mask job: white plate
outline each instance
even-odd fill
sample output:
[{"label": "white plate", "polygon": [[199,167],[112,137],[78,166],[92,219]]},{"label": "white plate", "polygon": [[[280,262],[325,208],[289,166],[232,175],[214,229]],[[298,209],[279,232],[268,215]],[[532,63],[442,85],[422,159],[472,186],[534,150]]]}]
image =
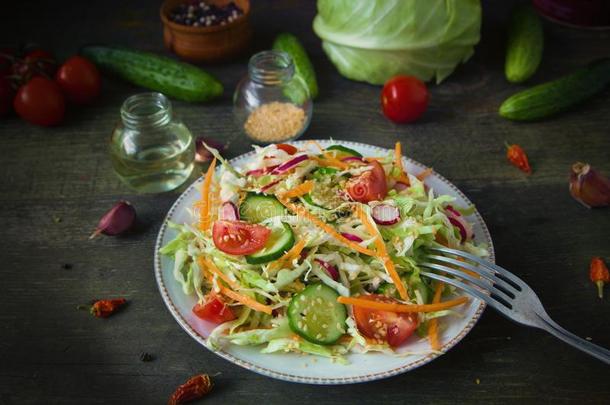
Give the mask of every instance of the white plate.
[{"label": "white plate", "polygon": [[[352,354],[348,356],[349,364],[345,365],[334,363],[327,359],[309,355],[301,355],[293,353],[277,354],[260,354],[260,347],[245,347],[230,345],[216,354],[246,369],[271,377],[288,381],[313,384],[345,384],[377,380],[409,371],[425,364],[439,356],[438,354],[407,355],[401,357],[378,353]],[[172,260],[159,254],[159,249],[175,237],[175,231],[167,228],[167,220],[177,223],[191,223],[193,219],[187,210],[199,197],[200,178],[181,195],[170,209],[160,229],[155,248],[155,275],[163,300],[178,323],[186,332],[202,345],[214,325],[195,317],[191,310],[196,301],[195,297],[184,295],[178,283],[172,277]],[[475,299],[459,308],[464,317],[450,317],[443,320],[445,328],[442,332],[442,352],[446,352],[460,341],[472,328],[483,312],[485,305],[482,301]],[[433,172],[426,180],[426,184],[432,187],[437,194],[448,194],[457,198],[457,205],[466,206],[471,204],[467,197],[445,178]],[[323,147],[338,143],[356,150],[366,156],[385,156],[389,150],[356,142],[320,140]],[[467,219],[474,224],[475,240],[488,244],[492,262],[494,258],[493,244],[487,228],[479,213],[475,213]],[[415,352],[428,350],[429,343],[414,336],[403,349]],[[416,174],[425,169],[424,165],[409,159],[405,159],[405,168],[410,173]],[[231,160],[231,164],[239,168],[252,157],[253,151]],[[301,148],[315,148],[303,140],[292,143]]]}]

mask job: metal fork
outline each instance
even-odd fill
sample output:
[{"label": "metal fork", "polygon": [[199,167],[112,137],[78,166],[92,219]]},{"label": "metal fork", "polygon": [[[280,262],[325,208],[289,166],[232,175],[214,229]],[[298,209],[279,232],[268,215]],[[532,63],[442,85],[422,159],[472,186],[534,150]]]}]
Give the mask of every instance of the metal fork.
[{"label": "metal fork", "polygon": [[[542,329],[578,349],[610,365],[610,351],[577,336],[562,328],[549,317],[536,294],[523,280],[501,267],[466,252],[443,247],[434,247],[432,251],[451,255],[457,258],[448,257],[440,254],[428,254],[424,262],[419,264],[422,268],[431,269],[460,278],[468,283],[440,274],[424,271],[419,274],[454,286],[482,300],[508,318],[521,324]],[[475,273],[478,277],[444,264],[457,266]],[[475,264],[462,261],[456,258],[466,259]]]}]

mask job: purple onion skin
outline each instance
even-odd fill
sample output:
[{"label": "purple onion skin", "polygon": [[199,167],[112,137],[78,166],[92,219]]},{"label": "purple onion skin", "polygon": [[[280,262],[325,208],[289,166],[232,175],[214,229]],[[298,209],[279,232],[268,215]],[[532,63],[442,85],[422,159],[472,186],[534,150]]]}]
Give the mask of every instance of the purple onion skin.
[{"label": "purple onion skin", "polygon": [[309,157],[306,155],[300,155],[296,157],[295,157],[284,163],[279,166],[272,171],[271,174],[280,174],[290,169],[303,161],[307,160]]},{"label": "purple onion skin", "polygon": [[339,279],[339,273],[337,268],[329,263],[319,259],[314,259],[314,261],[318,263],[322,268],[324,268],[327,273],[334,281],[338,281]]},{"label": "purple onion skin", "polygon": [[119,235],[129,230],[134,225],[136,218],[136,212],[134,207],[128,201],[119,201],[107,212],[101,218],[96,229],[88,239],[92,239],[101,234],[109,235],[110,236]]},{"label": "purple onion skin", "polygon": [[362,239],[356,235],[348,233],[341,233],[342,236],[351,241],[356,242],[358,243],[363,241],[363,239]]},{"label": "purple onion skin", "polygon": [[[376,206],[372,209],[372,216],[375,222],[380,225],[392,225],[397,223],[400,219],[400,212],[398,208],[390,205],[385,204],[381,204]],[[391,208],[393,216],[389,218],[383,218],[383,215],[388,213],[382,211],[385,210],[390,210]]]}]

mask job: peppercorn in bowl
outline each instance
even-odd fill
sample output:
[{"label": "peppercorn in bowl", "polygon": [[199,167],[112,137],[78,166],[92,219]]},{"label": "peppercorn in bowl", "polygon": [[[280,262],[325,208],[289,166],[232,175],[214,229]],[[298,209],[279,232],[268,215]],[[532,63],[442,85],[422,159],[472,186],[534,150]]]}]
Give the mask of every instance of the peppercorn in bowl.
[{"label": "peppercorn in bowl", "polygon": [[189,0],[166,0],[161,7],[160,14],[164,28],[163,33],[165,46],[184,60],[195,62],[214,62],[228,59],[238,55],[248,46],[251,36],[251,29],[249,22],[250,4],[249,0],[207,0],[203,1]]}]

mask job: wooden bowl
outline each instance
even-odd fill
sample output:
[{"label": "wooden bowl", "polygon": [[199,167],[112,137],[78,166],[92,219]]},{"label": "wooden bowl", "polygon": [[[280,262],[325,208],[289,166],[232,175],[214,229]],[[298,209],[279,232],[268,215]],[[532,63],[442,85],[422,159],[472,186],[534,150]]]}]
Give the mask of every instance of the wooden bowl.
[{"label": "wooden bowl", "polygon": [[170,13],[178,5],[185,2],[185,0],[165,0],[161,7],[160,14],[164,28],[163,33],[165,46],[183,59],[193,62],[215,62],[228,59],[241,53],[249,44],[252,32],[249,24],[250,0],[204,0],[209,4],[214,4],[218,6],[223,6],[233,1],[239,8],[243,10],[243,14],[228,24],[205,27],[194,27],[176,23],[170,20]]}]

